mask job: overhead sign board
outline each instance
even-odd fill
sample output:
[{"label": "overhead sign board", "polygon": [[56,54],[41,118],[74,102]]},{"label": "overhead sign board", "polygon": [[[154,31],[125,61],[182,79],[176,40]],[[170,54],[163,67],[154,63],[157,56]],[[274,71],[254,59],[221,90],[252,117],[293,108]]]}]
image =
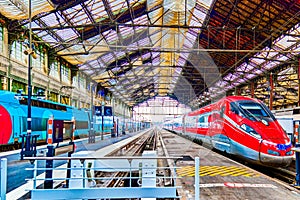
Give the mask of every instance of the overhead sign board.
[{"label": "overhead sign board", "polygon": [[110,106],[94,106],[94,111],[96,116],[112,116],[112,107]]}]

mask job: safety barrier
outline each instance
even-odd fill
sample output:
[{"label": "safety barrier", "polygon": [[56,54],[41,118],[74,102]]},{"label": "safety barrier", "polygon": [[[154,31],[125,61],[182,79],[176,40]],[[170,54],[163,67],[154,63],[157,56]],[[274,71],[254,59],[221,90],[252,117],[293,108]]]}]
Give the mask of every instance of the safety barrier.
[{"label": "safety barrier", "polygon": [[300,143],[296,143],[295,147],[291,149],[295,152],[296,159],[295,163],[296,169],[296,179],[295,177],[296,181],[295,186],[298,187],[300,187]]},{"label": "safety barrier", "polygon": [[7,159],[5,158],[1,158],[0,163],[0,200],[6,200],[6,195],[7,179]]},{"label": "safety barrier", "polygon": [[295,121],[294,128],[294,139],[295,141],[293,142],[298,143],[299,142],[298,138],[299,140],[298,136],[299,138],[299,121]]},{"label": "safety barrier", "polygon": [[[71,157],[27,157],[35,166],[26,170],[33,170],[33,187],[31,191],[31,199],[57,199],[57,197],[62,197],[65,199],[89,199],[124,198],[180,198],[177,194],[177,186],[176,182],[180,177],[175,176],[177,167],[157,166],[157,163],[164,163],[157,160],[177,160],[181,157],[161,157],[153,156],[151,152],[145,155],[137,157],[104,157],[98,158],[89,152],[79,152]],[[71,161],[71,167],[66,167],[52,168],[53,175],[51,179],[56,187],[48,189],[42,189],[36,186],[48,180],[42,176],[37,176],[37,171],[46,171],[50,168],[41,168],[39,161],[49,160],[62,162],[62,160]],[[109,180],[115,181],[120,180],[127,187],[107,187],[102,184]],[[100,172],[103,174],[109,174],[120,171],[127,173],[127,176],[113,176],[102,177],[94,176]],[[156,175],[158,171],[170,172],[170,173],[158,176]],[[71,177],[67,179],[65,171],[71,170]],[[199,188],[199,178],[198,183],[195,187]],[[68,182],[68,187],[65,183]]]}]

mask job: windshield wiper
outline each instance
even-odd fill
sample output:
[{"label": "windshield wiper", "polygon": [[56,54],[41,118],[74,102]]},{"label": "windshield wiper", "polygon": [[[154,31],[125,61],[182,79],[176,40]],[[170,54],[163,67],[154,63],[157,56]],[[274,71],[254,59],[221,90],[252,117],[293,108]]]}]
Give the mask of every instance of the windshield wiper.
[{"label": "windshield wiper", "polygon": [[246,109],[243,109],[239,104],[239,106],[241,109],[246,111],[249,116],[250,113],[250,117],[253,117],[256,121],[260,121],[263,119],[261,118],[256,117],[256,116]]}]

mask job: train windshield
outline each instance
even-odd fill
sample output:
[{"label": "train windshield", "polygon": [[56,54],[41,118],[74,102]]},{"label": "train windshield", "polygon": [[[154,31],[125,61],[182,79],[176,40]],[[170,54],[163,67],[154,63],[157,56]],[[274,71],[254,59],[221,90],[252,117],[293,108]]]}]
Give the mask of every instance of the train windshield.
[{"label": "train windshield", "polygon": [[242,102],[237,102],[238,106],[245,117],[250,119],[251,120],[260,121],[264,118],[269,118],[274,119],[274,117],[272,113],[270,112],[269,111],[267,107],[262,104],[256,102],[250,101],[240,101]]}]

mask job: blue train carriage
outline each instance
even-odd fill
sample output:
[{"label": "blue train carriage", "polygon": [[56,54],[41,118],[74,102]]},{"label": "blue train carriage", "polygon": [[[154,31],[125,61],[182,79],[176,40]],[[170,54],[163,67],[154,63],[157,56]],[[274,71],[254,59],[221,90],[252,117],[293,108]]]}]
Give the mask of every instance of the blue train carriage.
[{"label": "blue train carriage", "polygon": [[102,118],[103,120],[103,133],[106,134],[110,134],[111,130],[113,127],[113,117],[111,116],[97,116],[97,114],[94,118],[94,129],[96,133],[96,135],[100,135],[102,132]]},{"label": "blue train carriage", "polygon": [[[73,108],[72,106],[72,114],[74,117],[75,121],[75,125],[76,129],[75,128],[74,135],[75,139],[78,138],[82,138],[87,137],[88,133],[90,129],[91,124],[90,123],[91,118],[90,115],[90,110],[85,109],[81,109]],[[65,134],[67,135],[71,135],[68,133],[66,133],[66,131],[70,130],[71,127],[68,127],[68,123],[66,121],[65,123]],[[73,122],[71,120],[70,126],[74,125],[73,124]]]},{"label": "blue train carriage", "polygon": [[[70,106],[46,100],[36,99],[38,98],[33,97],[31,101],[32,105],[31,110],[31,115],[32,119],[31,123],[32,135],[39,135],[38,142],[46,142],[47,136],[47,122],[50,116],[54,116],[54,125],[59,126],[60,131],[55,131],[58,133],[63,131],[63,135],[53,135],[57,138],[62,137],[65,139],[71,137],[72,128],[72,123],[70,123],[74,114],[78,121],[77,125],[78,129],[77,130],[78,134],[85,132],[89,128],[88,124],[84,121],[89,119],[84,111],[77,110]],[[12,92],[0,90],[0,145],[12,144],[21,143],[21,135],[27,134],[27,120],[28,104],[28,100],[26,96],[18,95]],[[80,130],[82,127],[87,129],[83,130]]]}]

